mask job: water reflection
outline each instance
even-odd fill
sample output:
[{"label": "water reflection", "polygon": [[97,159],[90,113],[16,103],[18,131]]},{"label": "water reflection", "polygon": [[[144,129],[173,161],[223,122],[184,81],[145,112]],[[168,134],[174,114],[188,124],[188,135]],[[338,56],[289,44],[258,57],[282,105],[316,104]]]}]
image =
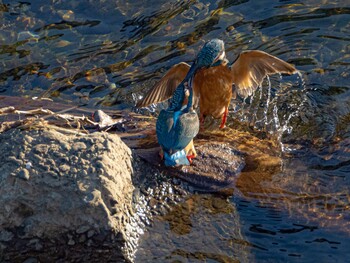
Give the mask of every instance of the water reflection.
[{"label": "water reflection", "polygon": [[[269,153],[257,163],[253,150],[260,151],[254,141],[246,143],[242,138],[240,146],[253,148],[251,157],[247,158],[248,168],[243,171],[237,182],[234,196],[228,201],[209,195],[194,195],[178,205],[173,205],[169,214],[158,218],[145,234],[140,249],[140,261],[154,256],[154,262],[179,261],[189,262],[202,261],[232,262],[236,260],[252,262],[277,261],[346,261],[349,256],[349,181],[350,111],[349,60],[350,8],[344,1],[313,0],[271,1],[226,0],[216,1],[148,1],[146,5],[138,1],[5,1],[0,1],[0,93],[5,95],[49,97],[55,100],[113,109],[132,108],[138,96],[145,93],[171,66],[182,61],[189,62],[206,40],[216,37],[225,40],[228,59],[232,62],[243,49],[261,49],[294,64],[302,73],[302,77],[271,76],[251,99],[233,101],[228,126],[251,134],[258,130],[259,138],[272,139],[271,146],[264,146]],[[225,209],[212,208],[211,202],[222,204]]]},{"label": "water reflection", "polygon": [[[251,257],[249,251],[254,245],[246,241],[241,232],[241,224],[235,206],[226,199],[218,196],[196,195],[192,195],[184,201],[173,207],[171,211],[162,216],[157,217],[151,230],[147,233],[139,251],[136,254],[135,258],[137,262],[146,261],[151,259],[155,262],[204,262],[208,261],[217,262],[250,262]],[[151,248],[151,254],[147,251],[142,249],[144,247]],[[187,244],[191,244],[190,248]]]}]

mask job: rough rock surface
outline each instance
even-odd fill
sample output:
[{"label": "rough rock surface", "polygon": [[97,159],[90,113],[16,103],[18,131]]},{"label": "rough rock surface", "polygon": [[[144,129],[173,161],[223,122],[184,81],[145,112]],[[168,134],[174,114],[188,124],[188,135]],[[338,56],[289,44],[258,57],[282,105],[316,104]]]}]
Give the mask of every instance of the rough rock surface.
[{"label": "rough rock surface", "polygon": [[209,142],[196,147],[196,149],[198,156],[194,158],[191,166],[183,167],[177,167],[170,169],[172,173],[184,180],[198,187],[216,192],[226,193],[231,195],[233,190],[233,185],[235,181],[245,164],[243,154],[234,149],[227,144],[217,142],[213,143]]},{"label": "rough rock surface", "polygon": [[[219,142],[207,142],[196,146],[197,155],[190,166],[169,167],[165,167],[158,154],[161,148],[157,147],[148,149],[135,149],[136,154],[148,162],[159,167],[163,170],[168,172],[172,176],[180,178],[185,181],[189,182],[195,188],[208,192],[215,192],[228,195],[231,195],[233,190],[233,185],[245,164],[243,153],[236,150],[228,144]],[[126,144],[130,141],[126,140]]]},{"label": "rough rock surface", "polygon": [[80,260],[92,262],[101,262],[111,259],[115,262],[123,262],[125,258],[122,250],[128,226],[132,213],[132,194],[134,189],[131,178],[133,172],[131,151],[120,139],[117,135],[99,132],[87,135],[79,135],[75,134],[65,135],[54,130],[25,130],[13,129],[0,135],[0,262],[21,262],[28,260],[46,262],[53,261],[64,262],[72,260],[71,255],[81,254]]}]

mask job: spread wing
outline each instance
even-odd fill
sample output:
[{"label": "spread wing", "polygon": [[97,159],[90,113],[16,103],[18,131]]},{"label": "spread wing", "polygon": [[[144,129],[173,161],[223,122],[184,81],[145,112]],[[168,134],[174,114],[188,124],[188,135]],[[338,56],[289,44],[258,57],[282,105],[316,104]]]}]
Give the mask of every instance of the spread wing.
[{"label": "spread wing", "polygon": [[166,100],[170,98],[173,94],[178,85],[179,85],[186,76],[191,66],[186,63],[182,62],[171,67],[168,71],[152,89],[146,94],[144,98],[137,102],[136,107],[145,107],[150,105],[154,103],[158,103]]},{"label": "spread wing", "polygon": [[265,52],[257,50],[250,51],[246,51],[242,52],[238,58],[231,67],[233,82],[239,95],[244,98],[249,96],[259,87],[266,76],[272,74],[279,73],[292,74],[297,72],[296,68],[292,65],[280,59]]}]

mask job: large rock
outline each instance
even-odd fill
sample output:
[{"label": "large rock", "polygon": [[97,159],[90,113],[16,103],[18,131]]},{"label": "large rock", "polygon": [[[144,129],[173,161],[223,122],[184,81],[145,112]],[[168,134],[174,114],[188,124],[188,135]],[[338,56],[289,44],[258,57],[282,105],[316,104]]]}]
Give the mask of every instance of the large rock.
[{"label": "large rock", "polygon": [[31,256],[42,262],[48,262],[54,260],[70,260],[80,254],[80,260],[92,262],[96,261],[112,260],[119,263],[125,260],[123,248],[126,233],[132,213],[132,193],[134,189],[131,178],[133,172],[131,151],[120,139],[117,135],[97,132],[89,135],[77,134],[63,134],[54,130],[43,129],[27,130],[13,129],[0,135],[0,261],[20,262]]}]

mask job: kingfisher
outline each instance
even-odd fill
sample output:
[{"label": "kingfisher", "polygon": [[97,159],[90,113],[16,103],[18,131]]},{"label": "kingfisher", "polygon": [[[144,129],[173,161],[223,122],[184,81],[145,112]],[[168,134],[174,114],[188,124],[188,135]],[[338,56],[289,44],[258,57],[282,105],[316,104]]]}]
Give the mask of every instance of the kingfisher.
[{"label": "kingfisher", "polygon": [[[194,108],[199,106],[200,122],[202,125],[207,115],[216,118],[221,118],[220,128],[224,128],[227,119],[229,106],[232,98],[236,98],[237,94],[244,99],[253,94],[267,76],[278,73],[287,74],[291,75],[298,72],[294,66],[278,58],[263,51],[257,50],[248,50],[242,52],[230,66],[225,58],[219,65],[212,67],[205,67],[198,69],[197,73],[193,76],[193,103]],[[190,67],[186,62],[182,62],[171,67],[168,71],[152,89],[137,103],[136,107],[145,107],[154,103],[158,103],[169,99],[172,95],[178,84],[182,82],[189,71]]]},{"label": "kingfisher", "polygon": [[161,111],[157,119],[156,126],[156,130],[157,138],[162,150],[160,156],[164,158],[165,166],[190,165],[192,159],[196,157],[196,152],[193,143],[193,138],[198,134],[199,128],[199,121],[198,116],[193,107],[193,80],[199,70],[211,67],[218,67],[227,61],[225,56],[224,41],[217,39],[212,39],[205,44],[198,54],[195,60],[182,79],[175,88],[171,87],[172,91],[169,106],[167,109]]}]

